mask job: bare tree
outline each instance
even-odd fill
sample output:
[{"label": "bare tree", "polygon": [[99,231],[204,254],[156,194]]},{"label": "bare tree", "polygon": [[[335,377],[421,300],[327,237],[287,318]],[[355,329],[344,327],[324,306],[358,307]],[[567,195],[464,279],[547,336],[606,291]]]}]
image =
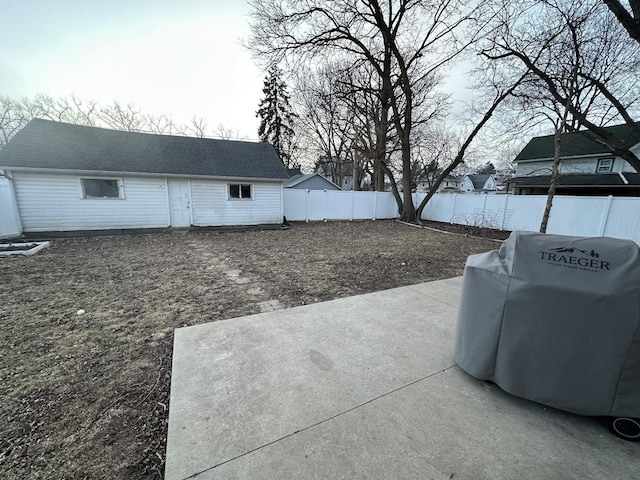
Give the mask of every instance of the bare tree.
[{"label": "bare tree", "polygon": [[194,115],[187,124],[177,127],[178,132],[186,136],[201,137],[206,137],[206,130],[207,124],[205,120],[201,118]]},{"label": "bare tree", "polygon": [[[640,159],[631,151],[609,130],[603,128],[606,123],[619,118],[640,131],[640,126],[635,123],[630,112],[637,109],[637,81],[636,68],[640,50],[638,44],[630,45],[622,39],[620,27],[601,4],[586,3],[579,0],[546,0],[542,2],[526,1],[500,3],[495,28],[482,55],[511,67],[530,71],[536,76],[538,85],[554,100],[554,104],[559,110],[566,104],[570,117],[570,123],[588,128],[587,135],[640,171]],[[578,87],[570,92],[569,72],[577,60]]]},{"label": "bare tree", "polygon": [[233,128],[227,127],[221,123],[215,128],[213,133],[215,137],[225,140],[238,140],[241,138],[240,133],[237,129]]},{"label": "bare tree", "polygon": [[145,127],[147,131],[158,134],[166,134],[170,135],[176,133],[177,128],[172,119],[166,115],[147,115],[145,119]]},{"label": "bare tree", "polygon": [[28,119],[26,119],[20,102],[14,100],[7,97],[0,97],[0,151],[4,146],[28,121]]},{"label": "bare tree", "polygon": [[387,164],[386,137],[389,121],[394,125],[400,142],[401,152],[403,194],[401,199],[394,188],[402,220],[413,221],[417,218],[411,194],[411,130],[413,126],[416,89],[434,86],[438,82],[437,71],[471,43],[473,36],[465,42],[460,42],[464,27],[471,23],[472,13],[479,14],[478,6],[467,7],[468,3],[454,0],[436,3],[408,0],[381,2],[377,0],[365,0],[355,3],[348,0],[329,1],[325,0],[251,0],[252,14],[252,35],[249,45],[255,54],[273,60],[292,56],[300,59],[331,55],[347,57],[354,63],[365,63],[374,69],[379,109],[374,168],[385,170],[393,188],[395,180]]},{"label": "bare tree", "polygon": [[631,37],[638,42],[640,42],[640,0],[627,0],[630,10],[625,7],[619,0],[602,0],[603,2],[616,17],[620,23],[626,30]]},{"label": "bare tree", "polygon": [[56,98],[43,94],[37,94],[33,99],[25,98],[17,100],[6,97],[0,97],[0,149],[22,128],[34,118],[40,118],[69,123],[92,126],[98,123],[97,105],[94,101],[83,102],[73,95],[69,98]]},{"label": "bare tree", "polygon": [[334,63],[323,63],[312,71],[299,76],[296,80],[296,88],[293,100],[298,119],[298,134],[305,137],[308,152],[316,158],[316,169],[321,169],[330,176],[332,181],[338,185],[343,186],[345,176],[352,174],[353,166],[352,152],[355,133],[355,114],[350,110],[346,90],[348,86],[348,68]]},{"label": "bare tree", "polygon": [[112,104],[101,108],[98,115],[101,122],[110,128],[118,130],[133,132],[139,132],[148,130],[147,119],[138,107],[132,104],[123,105],[116,101]]},{"label": "bare tree", "polygon": [[529,72],[525,72],[519,77],[512,81],[510,85],[506,87],[493,84],[492,89],[494,90],[493,97],[489,103],[483,115],[468,134],[462,143],[455,157],[452,161],[441,173],[435,181],[433,186],[419,205],[416,211],[418,220],[421,218],[422,213],[428,202],[436,192],[438,187],[451,172],[463,163],[466,153],[473,141],[484,126],[488,123],[498,107],[517,90],[529,75]]},{"label": "bare tree", "polygon": [[[93,101],[84,101],[75,96],[55,98],[44,94],[38,94],[32,98],[24,98],[17,100],[6,97],[0,97],[0,149],[21,129],[33,119],[38,118],[81,125],[102,127],[133,132],[148,132],[158,134],[174,134],[201,137],[206,137],[206,120],[195,116],[185,125],[178,125],[167,115],[158,115],[146,114],[138,107],[132,104],[124,105],[116,101],[111,104],[102,106]],[[219,137],[225,139],[238,139],[240,135],[237,129],[229,129],[220,124],[214,133]]]}]

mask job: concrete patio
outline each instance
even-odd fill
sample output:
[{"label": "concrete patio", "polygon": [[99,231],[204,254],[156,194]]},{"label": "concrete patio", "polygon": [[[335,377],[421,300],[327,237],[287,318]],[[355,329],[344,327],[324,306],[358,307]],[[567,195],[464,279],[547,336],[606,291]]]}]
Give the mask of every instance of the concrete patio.
[{"label": "concrete patio", "polygon": [[453,278],[284,310],[178,329],[175,335],[167,452],[166,479],[444,479],[640,479],[640,443],[625,442],[610,434],[601,420],[573,415],[508,395],[495,386],[471,377],[454,365],[451,353],[461,278]]}]

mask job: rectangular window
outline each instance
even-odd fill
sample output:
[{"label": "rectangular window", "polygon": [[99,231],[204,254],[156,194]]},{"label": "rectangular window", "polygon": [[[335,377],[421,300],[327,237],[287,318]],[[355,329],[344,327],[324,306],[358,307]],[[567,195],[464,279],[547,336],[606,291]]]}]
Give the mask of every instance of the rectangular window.
[{"label": "rectangular window", "polygon": [[252,199],[252,184],[229,184],[229,199]]},{"label": "rectangular window", "polygon": [[117,179],[85,178],[81,178],[82,192],[82,198],[117,198],[115,199],[123,198],[121,185],[123,183]]},{"label": "rectangular window", "polygon": [[613,163],[613,159],[611,158],[606,158],[604,159],[599,159],[597,165],[596,173],[607,173],[612,172]]}]

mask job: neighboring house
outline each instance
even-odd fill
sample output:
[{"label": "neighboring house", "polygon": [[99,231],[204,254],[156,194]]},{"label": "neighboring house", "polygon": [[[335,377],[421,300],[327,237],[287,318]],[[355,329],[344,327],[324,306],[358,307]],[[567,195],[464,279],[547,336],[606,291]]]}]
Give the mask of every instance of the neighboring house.
[{"label": "neighboring house", "polygon": [[464,176],[459,187],[464,193],[496,193],[496,182],[493,174],[469,174]]},{"label": "neighboring house", "polygon": [[[315,172],[335,185],[336,185],[342,190],[354,190],[353,162],[335,157],[330,161],[325,159],[321,160],[316,163]],[[365,181],[360,170],[360,189],[362,189],[365,185]]]},{"label": "neighboring house", "polygon": [[289,178],[283,163],[271,144],[127,132],[35,119],[16,134],[0,153],[0,173],[10,180],[24,233],[36,232],[239,225],[278,224],[283,220],[283,182]]},{"label": "neighboring house", "polygon": [[[611,154],[605,146],[595,141],[584,131],[565,134],[561,135],[561,157],[559,167],[560,176],[556,190],[556,194],[581,195],[603,195],[640,196],[640,175],[624,160]],[[533,138],[517,156],[514,161],[517,165],[514,177],[506,181],[509,185],[509,190],[515,194],[546,194],[550,185],[554,151],[554,135]],[[605,128],[621,140],[624,145],[640,157],[640,134],[629,125],[624,124]]]},{"label": "neighboring house", "polygon": [[285,188],[316,190],[341,190],[341,188],[332,182],[317,173],[306,174],[298,173],[293,176],[283,184]]},{"label": "neighboring house", "polygon": [[[462,178],[450,175],[445,178],[439,186],[436,193],[462,193],[459,189]],[[427,176],[422,176],[418,179],[416,187],[416,192],[423,193],[429,192],[431,186],[435,181],[439,174],[428,173]]]}]

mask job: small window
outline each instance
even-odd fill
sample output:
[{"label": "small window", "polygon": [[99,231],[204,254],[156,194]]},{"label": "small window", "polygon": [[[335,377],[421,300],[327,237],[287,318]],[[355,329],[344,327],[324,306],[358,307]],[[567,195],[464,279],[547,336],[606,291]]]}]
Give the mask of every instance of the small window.
[{"label": "small window", "polygon": [[251,184],[229,184],[229,199],[252,199],[252,188]]},{"label": "small window", "polygon": [[85,178],[81,179],[82,189],[82,198],[123,198],[120,181],[116,179],[94,179]]},{"label": "small window", "polygon": [[596,173],[607,173],[612,172],[613,163],[613,159],[609,158],[605,159],[600,159],[598,160]]}]

